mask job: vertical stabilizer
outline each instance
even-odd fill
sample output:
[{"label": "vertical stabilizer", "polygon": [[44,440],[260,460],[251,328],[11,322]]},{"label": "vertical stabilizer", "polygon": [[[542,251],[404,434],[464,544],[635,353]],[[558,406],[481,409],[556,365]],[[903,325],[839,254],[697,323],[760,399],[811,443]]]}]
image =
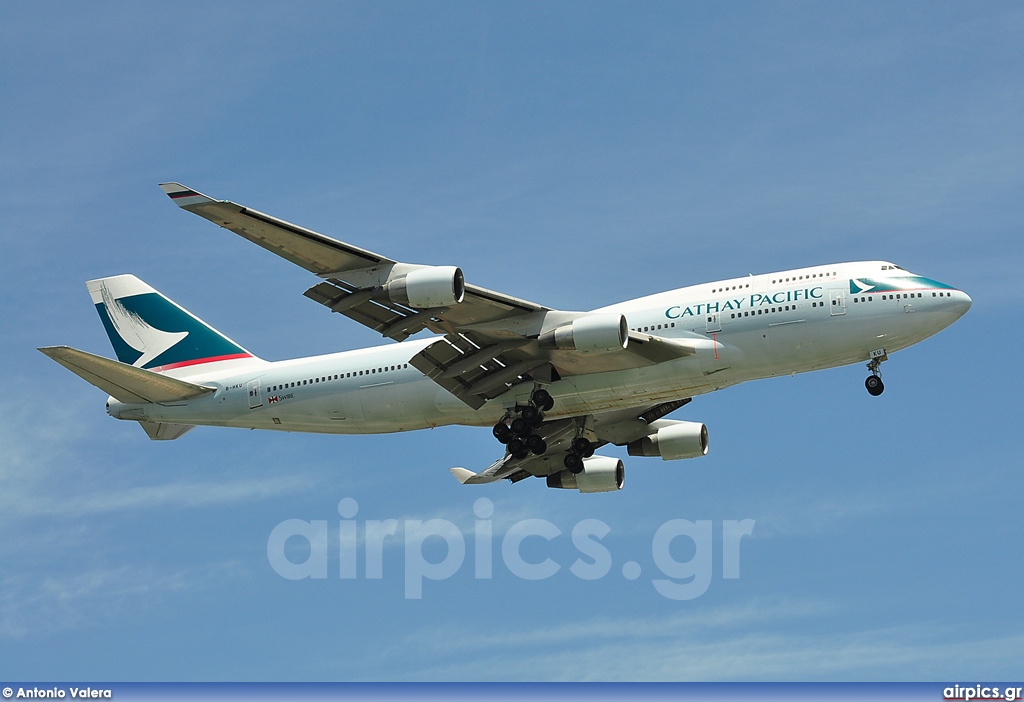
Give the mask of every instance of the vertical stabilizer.
[{"label": "vertical stabilizer", "polygon": [[122,275],[87,281],[87,287],[116,354],[121,362],[141,368],[158,372],[221,361],[257,358],[252,354],[133,275]]}]

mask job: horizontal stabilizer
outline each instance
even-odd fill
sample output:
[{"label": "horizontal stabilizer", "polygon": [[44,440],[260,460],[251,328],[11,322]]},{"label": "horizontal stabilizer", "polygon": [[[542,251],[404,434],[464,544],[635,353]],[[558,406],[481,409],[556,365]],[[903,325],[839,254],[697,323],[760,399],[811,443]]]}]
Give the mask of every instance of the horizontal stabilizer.
[{"label": "horizontal stabilizer", "polygon": [[179,402],[212,394],[216,389],[187,382],[65,346],[38,348],[41,352],[121,402],[132,403],[162,403]]},{"label": "horizontal stabilizer", "polygon": [[150,439],[155,440],[172,440],[178,438],[190,430],[194,428],[194,425],[189,425],[144,421],[140,420],[139,423],[146,432]]},{"label": "horizontal stabilizer", "polygon": [[512,461],[511,456],[506,456],[498,460],[487,469],[478,473],[473,472],[461,467],[449,468],[450,472],[458,479],[461,484],[482,484],[491,483],[506,478],[518,468],[518,464]]},{"label": "horizontal stabilizer", "polygon": [[450,472],[458,479],[461,484],[478,484],[494,482],[502,478],[492,475],[488,475],[486,471],[483,473],[475,473],[464,468],[460,467],[450,468]]},{"label": "horizontal stabilizer", "polygon": [[473,472],[461,467],[454,467],[449,470],[459,481],[462,484],[466,484],[467,481],[476,475]]}]

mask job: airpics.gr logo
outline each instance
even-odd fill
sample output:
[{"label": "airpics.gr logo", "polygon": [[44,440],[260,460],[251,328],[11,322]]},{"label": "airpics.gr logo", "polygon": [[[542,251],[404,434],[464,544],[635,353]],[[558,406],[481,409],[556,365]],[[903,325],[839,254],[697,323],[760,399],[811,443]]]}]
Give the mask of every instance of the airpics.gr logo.
[{"label": "airpics.gr logo", "polygon": [[[626,581],[637,581],[646,569],[655,592],[670,600],[685,601],[701,597],[710,587],[718,563],[723,580],[740,579],[740,542],[754,532],[755,519],[722,520],[717,529],[713,520],[670,519],[661,524],[643,549],[651,558],[643,561],[615,559],[611,547],[623,541],[608,537],[613,528],[598,518],[584,519],[563,528],[546,519],[528,518],[507,522],[495,517],[494,504],[487,498],[478,498],[473,504],[474,519],[461,519],[458,524],[447,519],[356,519],[360,505],[348,496],[338,502],[339,521],[335,529],[327,520],[286,519],[273,528],[266,543],[269,566],[282,578],[293,581],[326,580],[333,569],[340,581],[384,579],[386,573],[398,573],[404,564],[405,599],[423,600],[425,581],[441,581],[457,576],[469,558],[475,580],[503,578],[505,573],[495,573],[498,558],[509,575],[531,582],[570,575],[587,582],[611,577],[616,569]],[[679,554],[691,551],[689,560],[678,560]]]}]

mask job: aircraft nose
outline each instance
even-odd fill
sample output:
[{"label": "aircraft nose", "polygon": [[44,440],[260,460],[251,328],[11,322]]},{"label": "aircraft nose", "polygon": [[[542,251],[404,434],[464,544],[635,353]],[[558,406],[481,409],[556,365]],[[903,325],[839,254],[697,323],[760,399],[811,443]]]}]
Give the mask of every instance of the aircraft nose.
[{"label": "aircraft nose", "polygon": [[959,314],[962,315],[966,313],[972,306],[972,300],[966,293],[959,291],[955,293],[956,299],[956,307]]},{"label": "aircraft nose", "polygon": [[956,302],[956,309],[962,314],[967,314],[967,312],[972,306],[971,298],[968,294],[963,292],[956,297],[960,298]]}]

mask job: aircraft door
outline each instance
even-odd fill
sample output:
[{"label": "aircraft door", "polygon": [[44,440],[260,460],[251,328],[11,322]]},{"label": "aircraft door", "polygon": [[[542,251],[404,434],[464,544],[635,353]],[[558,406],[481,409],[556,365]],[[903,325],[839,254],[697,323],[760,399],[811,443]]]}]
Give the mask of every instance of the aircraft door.
[{"label": "aircraft door", "polygon": [[711,333],[720,332],[722,328],[721,325],[720,314],[717,310],[713,312],[708,312],[705,317],[706,319],[706,332]]},{"label": "aircraft door", "polygon": [[844,290],[832,290],[830,293],[830,312],[832,316],[837,316],[844,315],[846,312],[845,299]]},{"label": "aircraft door", "polygon": [[261,384],[259,380],[248,381],[247,385],[249,402],[249,408],[254,409],[263,405],[261,388]]}]

